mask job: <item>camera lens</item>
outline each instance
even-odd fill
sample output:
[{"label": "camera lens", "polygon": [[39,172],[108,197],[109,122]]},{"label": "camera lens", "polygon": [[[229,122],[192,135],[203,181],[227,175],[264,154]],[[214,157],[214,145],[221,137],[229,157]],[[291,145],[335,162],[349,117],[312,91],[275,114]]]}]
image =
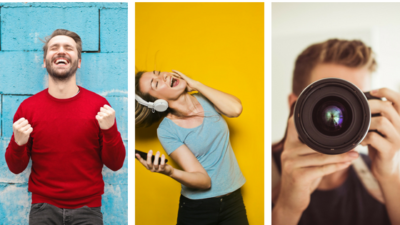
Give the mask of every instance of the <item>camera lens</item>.
[{"label": "camera lens", "polygon": [[350,107],[347,102],[343,99],[333,96],[329,96],[331,97],[326,97],[322,99],[318,102],[314,108],[313,113],[313,122],[315,127],[322,133],[326,135],[336,136],[344,133],[349,127],[351,123],[352,119],[352,112]]},{"label": "camera lens", "polygon": [[297,99],[294,111],[294,119],[297,132],[300,140],[311,148],[322,153],[329,154],[338,154],[343,153],[355,148],[362,140],[368,132],[371,115],[367,100],[363,92],[354,85],[348,81],[336,78],[326,78],[315,82],[306,87]]}]

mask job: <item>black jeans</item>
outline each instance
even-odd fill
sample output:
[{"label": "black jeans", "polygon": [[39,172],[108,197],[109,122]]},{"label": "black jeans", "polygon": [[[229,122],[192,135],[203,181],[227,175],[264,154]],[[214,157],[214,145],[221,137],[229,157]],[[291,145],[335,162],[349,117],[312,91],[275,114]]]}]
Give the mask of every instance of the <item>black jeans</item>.
[{"label": "black jeans", "polygon": [[87,206],[75,209],[67,209],[59,208],[50,204],[46,203],[37,203],[31,205],[31,208],[29,216],[29,225],[103,225],[103,216],[101,212],[101,207],[93,207],[91,208]]},{"label": "black jeans", "polygon": [[177,225],[249,225],[247,218],[246,211],[240,189],[238,189],[229,195],[221,197],[204,199],[194,200],[189,199],[181,195],[180,200],[179,208]]}]

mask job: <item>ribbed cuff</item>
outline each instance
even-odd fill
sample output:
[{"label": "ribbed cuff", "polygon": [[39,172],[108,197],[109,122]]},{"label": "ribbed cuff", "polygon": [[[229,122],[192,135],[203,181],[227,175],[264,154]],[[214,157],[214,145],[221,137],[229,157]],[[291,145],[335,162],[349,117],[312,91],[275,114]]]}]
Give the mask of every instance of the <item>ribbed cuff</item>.
[{"label": "ribbed cuff", "polygon": [[106,142],[112,141],[114,139],[120,135],[117,128],[116,121],[115,121],[113,126],[110,128],[106,130],[101,129],[102,134],[103,132],[104,137],[103,137]]},{"label": "ribbed cuff", "polygon": [[15,141],[15,139],[13,139],[12,141],[11,139],[12,149],[17,152],[21,152],[24,151],[27,144],[25,144],[21,146],[18,145]]}]

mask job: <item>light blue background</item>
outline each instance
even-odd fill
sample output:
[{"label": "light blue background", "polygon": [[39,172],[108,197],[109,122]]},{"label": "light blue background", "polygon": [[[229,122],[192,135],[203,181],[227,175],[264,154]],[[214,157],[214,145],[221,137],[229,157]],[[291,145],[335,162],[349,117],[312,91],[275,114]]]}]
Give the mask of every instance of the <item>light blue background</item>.
[{"label": "light blue background", "polygon": [[[4,154],[12,133],[12,119],[20,103],[28,97],[46,88],[48,79],[46,69],[42,67],[43,61],[42,40],[56,29],[67,29],[78,33],[83,41],[82,65],[77,74],[77,80],[78,84],[107,98],[111,105],[116,111],[118,128],[124,141],[126,150],[128,146],[127,135],[127,123],[128,119],[127,104],[128,81],[127,44],[128,24],[127,3],[0,3],[0,101],[1,117],[0,150],[0,224],[28,224],[28,217],[31,201],[31,193],[27,191],[27,183],[30,172],[30,164],[23,173],[16,175],[10,172],[6,164]],[[127,164],[128,155],[126,157],[123,168],[114,173],[104,166],[103,173],[105,184],[105,191],[102,202],[102,209],[105,224],[127,224],[127,190]]]}]

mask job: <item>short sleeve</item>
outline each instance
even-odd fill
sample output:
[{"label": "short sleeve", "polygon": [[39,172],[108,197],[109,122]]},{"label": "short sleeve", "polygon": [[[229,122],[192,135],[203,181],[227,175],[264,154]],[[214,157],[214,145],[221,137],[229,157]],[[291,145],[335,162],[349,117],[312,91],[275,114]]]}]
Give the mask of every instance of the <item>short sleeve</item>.
[{"label": "short sleeve", "polygon": [[178,136],[173,134],[170,129],[165,129],[168,127],[159,127],[157,130],[157,132],[158,138],[162,145],[164,149],[167,153],[169,155],[179,147],[184,144],[183,142],[179,140]]}]

